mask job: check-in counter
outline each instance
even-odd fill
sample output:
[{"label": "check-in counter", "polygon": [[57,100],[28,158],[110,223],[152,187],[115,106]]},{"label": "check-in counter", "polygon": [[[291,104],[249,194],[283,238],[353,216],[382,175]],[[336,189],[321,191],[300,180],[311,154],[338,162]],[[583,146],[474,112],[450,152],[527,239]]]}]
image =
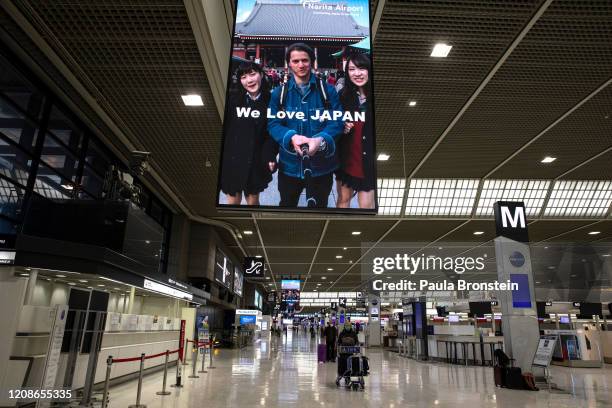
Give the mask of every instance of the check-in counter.
[{"label": "check-in counter", "polygon": [[495,349],[503,348],[503,336],[483,336],[483,337],[472,335],[452,335],[436,334],[432,336],[428,336],[428,343],[429,357],[434,360],[441,361],[449,363],[466,365],[470,364],[481,365],[493,365],[493,354]]}]

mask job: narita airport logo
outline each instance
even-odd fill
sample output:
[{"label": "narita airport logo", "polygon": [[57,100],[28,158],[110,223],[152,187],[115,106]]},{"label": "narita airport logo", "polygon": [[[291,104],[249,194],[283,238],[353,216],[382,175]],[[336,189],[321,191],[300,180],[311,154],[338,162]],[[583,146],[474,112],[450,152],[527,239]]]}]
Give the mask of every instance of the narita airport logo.
[{"label": "narita airport logo", "polygon": [[362,12],[364,7],[360,6],[347,6],[343,4],[328,4],[322,3],[322,0],[300,0],[300,4],[305,8],[306,8],[318,11],[325,11],[344,12],[349,13]]}]

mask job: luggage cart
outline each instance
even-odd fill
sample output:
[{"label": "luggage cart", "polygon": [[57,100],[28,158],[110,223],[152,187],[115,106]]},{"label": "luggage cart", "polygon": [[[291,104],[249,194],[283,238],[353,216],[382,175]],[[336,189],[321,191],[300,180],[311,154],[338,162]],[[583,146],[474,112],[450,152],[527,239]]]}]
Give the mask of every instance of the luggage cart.
[{"label": "luggage cart", "polygon": [[361,353],[361,346],[338,346],[338,375],[336,381],[336,385],[339,387],[344,378],[344,388],[355,390],[363,390],[365,387],[364,377],[368,375],[369,366],[367,357],[363,356]]}]

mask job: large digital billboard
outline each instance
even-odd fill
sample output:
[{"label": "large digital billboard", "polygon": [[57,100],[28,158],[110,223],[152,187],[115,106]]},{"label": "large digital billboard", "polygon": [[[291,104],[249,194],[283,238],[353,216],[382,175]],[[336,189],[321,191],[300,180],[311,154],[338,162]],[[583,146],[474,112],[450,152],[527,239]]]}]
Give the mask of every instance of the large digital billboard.
[{"label": "large digital billboard", "polygon": [[377,211],[376,178],[376,154],[369,0],[289,0],[278,2],[259,0],[237,0],[224,118],[222,154],[220,161],[217,206],[224,209],[286,210],[373,213]]}]

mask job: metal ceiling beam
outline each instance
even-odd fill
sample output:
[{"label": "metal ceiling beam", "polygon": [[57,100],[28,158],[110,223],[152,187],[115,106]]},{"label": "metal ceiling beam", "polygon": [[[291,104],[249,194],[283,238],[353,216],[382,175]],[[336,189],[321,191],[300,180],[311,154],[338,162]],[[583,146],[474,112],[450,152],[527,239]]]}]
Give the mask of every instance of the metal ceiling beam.
[{"label": "metal ceiling beam", "polygon": [[309,277],[310,277],[311,271],[316,259],[320,248],[326,233],[327,228],[329,224],[329,220],[326,220],[317,245],[311,262],[307,273],[306,278],[304,281],[304,285],[306,284]]},{"label": "metal ceiling beam", "polygon": [[612,78],[610,78],[588,95],[554,121],[539,133],[526,143],[509,156],[499,164],[483,176],[483,179],[487,178],[493,174],[502,167],[534,143],[565,119],[598,94],[611,84],[612,84]]},{"label": "metal ceiling beam", "polygon": [[355,266],[359,264],[362,259],[375,247],[391,232],[403,221],[398,220],[369,248],[347,269],[337,278],[332,283],[329,287],[328,290],[330,289],[344,276]]},{"label": "metal ceiling beam", "polygon": [[492,79],[497,72],[540,18],[549,7],[553,0],[546,0],[541,5],[518,35],[516,37],[504,53],[470,97],[433,145],[412,171],[408,178],[413,178],[420,169],[459,121],[463,115],[468,109]]},{"label": "metal ceiling beam", "polygon": [[272,282],[274,285],[275,290],[277,290],[276,278],[273,272],[269,259],[265,245],[263,239],[257,220],[254,216],[252,219],[255,225],[255,227],[261,246],[266,262],[269,271],[272,279]]},{"label": "metal ceiling beam", "polygon": [[[433,240],[423,247],[416,251],[414,251],[409,255],[411,256],[425,248],[451,234],[457,230],[468,224],[471,220],[467,220],[461,224],[451,229],[434,240]],[[371,280],[374,278],[372,277],[367,280],[354,288],[352,290],[357,290],[358,288],[363,287]],[[358,260],[358,262],[373,249],[374,245]],[[379,244],[377,242],[375,245]]]},{"label": "metal ceiling beam", "polygon": [[229,3],[228,1],[183,0],[204,67],[210,88],[221,120],[223,119],[228,68],[230,57],[230,45],[232,41],[231,35],[233,30],[229,19],[233,14],[233,9],[227,10]]},{"label": "metal ceiling beam", "polygon": [[386,0],[379,0],[372,19],[371,29],[371,33],[372,37],[371,42],[373,43],[375,39],[378,29],[384,8]]}]

